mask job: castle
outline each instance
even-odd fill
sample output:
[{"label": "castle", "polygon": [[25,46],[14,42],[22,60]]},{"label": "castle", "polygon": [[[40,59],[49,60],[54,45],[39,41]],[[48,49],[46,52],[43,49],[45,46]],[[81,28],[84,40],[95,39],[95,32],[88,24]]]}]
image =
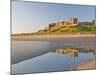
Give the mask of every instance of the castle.
[{"label": "castle", "polygon": [[76,26],[78,23],[78,18],[72,17],[68,19],[68,20],[60,22],[54,23],[49,24],[49,29],[55,26],[67,26],[65,25],[70,26]]},{"label": "castle", "polygon": [[84,25],[93,25],[94,24],[95,26],[95,20],[92,20],[92,22],[80,22],[79,23],[78,18],[72,17],[68,18],[67,20],[55,23],[48,24],[50,25],[46,28],[48,29],[52,29],[50,28],[58,26],[57,27],[67,26],[71,26]]}]

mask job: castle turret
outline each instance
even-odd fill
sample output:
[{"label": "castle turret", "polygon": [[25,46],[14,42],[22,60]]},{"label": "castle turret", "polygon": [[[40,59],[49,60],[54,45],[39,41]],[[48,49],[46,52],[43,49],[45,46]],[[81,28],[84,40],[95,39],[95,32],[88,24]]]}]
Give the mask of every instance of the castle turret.
[{"label": "castle turret", "polygon": [[78,18],[72,17],[70,18],[66,21],[66,22],[71,25],[77,25],[78,23]]},{"label": "castle turret", "polygon": [[96,22],[95,19],[94,21],[93,19],[92,22],[95,26]]}]

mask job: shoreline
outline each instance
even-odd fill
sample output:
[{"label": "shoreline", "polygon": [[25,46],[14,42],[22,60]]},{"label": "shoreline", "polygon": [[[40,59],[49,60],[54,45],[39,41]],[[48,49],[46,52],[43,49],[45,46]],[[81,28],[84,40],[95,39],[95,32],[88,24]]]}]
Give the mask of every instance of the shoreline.
[{"label": "shoreline", "polygon": [[62,37],[60,38],[64,37],[68,38],[73,37],[96,37],[96,33],[95,35],[89,35],[91,34],[87,35],[35,35],[23,36],[11,36],[11,39],[18,38],[18,39],[23,38],[23,39],[26,38],[58,38]]}]

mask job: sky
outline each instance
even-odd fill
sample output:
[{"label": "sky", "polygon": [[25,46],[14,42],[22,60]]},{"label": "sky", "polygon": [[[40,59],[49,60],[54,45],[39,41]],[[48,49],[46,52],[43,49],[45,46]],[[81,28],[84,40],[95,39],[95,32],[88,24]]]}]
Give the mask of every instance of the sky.
[{"label": "sky", "polygon": [[65,4],[49,3],[32,2],[24,1],[12,1],[12,34],[21,33],[30,33],[35,32],[48,26],[48,24],[53,23],[59,22],[65,20],[66,20],[70,17],[75,17],[79,19],[77,20],[81,22],[86,21],[93,21],[91,20],[95,19],[95,6],[85,5],[75,5]]}]

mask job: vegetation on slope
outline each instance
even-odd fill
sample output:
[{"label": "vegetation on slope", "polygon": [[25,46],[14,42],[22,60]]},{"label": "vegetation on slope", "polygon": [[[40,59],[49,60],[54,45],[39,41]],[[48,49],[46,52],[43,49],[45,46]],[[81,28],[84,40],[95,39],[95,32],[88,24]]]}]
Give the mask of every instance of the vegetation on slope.
[{"label": "vegetation on slope", "polygon": [[56,34],[61,35],[59,34],[63,35],[61,34],[68,35],[75,35],[79,34],[77,35],[86,34],[95,34],[96,32],[96,26],[94,25],[81,25],[73,26],[69,26],[65,25],[67,26],[55,26],[49,29],[48,27],[48,29],[46,28],[42,30],[40,30],[34,33],[26,33],[18,34],[14,34],[14,36],[24,36],[37,35],[58,35]]},{"label": "vegetation on slope", "polygon": [[37,34],[95,34],[96,32],[96,26],[94,25],[79,25],[77,26],[66,26],[56,27],[58,26],[53,27],[50,29],[46,29],[38,31]]}]

